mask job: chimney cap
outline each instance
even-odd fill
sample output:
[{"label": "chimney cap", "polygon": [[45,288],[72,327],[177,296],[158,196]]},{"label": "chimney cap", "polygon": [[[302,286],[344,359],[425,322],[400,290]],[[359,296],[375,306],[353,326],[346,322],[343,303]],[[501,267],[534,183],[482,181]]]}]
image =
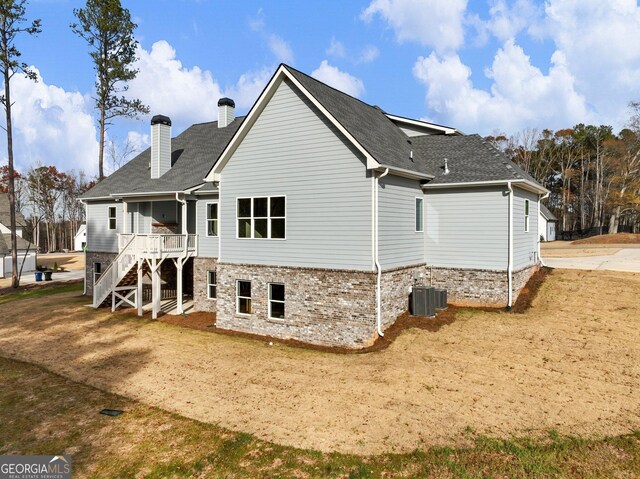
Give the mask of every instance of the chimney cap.
[{"label": "chimney cap", "polygon": [[220,99],[219,98],[218,104],[219,108],[221,106],[229,106],[235,108],[235,103],[232,99],[225,97]]},{"label": "chimney cap", "polygon": [[169,126],[171,126],[171,121],[169,117],[168,116],[160,115],[155,115],[151,120],[151,125],[159,124],[163,124]]}]

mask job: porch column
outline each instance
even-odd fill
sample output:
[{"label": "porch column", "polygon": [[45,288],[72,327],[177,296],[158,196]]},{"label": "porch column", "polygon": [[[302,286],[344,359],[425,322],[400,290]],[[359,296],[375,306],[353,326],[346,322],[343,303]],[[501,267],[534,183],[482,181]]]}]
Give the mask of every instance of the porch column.
[{"label": "porch column", "polygon": [[182,228],[181,233],[186,235],[187,233],[187,203],[186,198],[185,200],[183,196],[182,207]]},{"label": "porch column", "polygon": [[142,317],[143,313],[143,271],[144,259],[138,259],[137,282],[137,299],[138,305],[137,303],[138,316]]},{"label": "porch column", "polygon": [[129,222],[130,220],[128,216],[128,204],[127,202],[123,200],[122,203],[122,217],[123,215],[122,222],[123,224],[122,229],[122,233],[124,234],[128,234],[129,232]]},{"label": "porch column", "polygon": [[183,268],[183,263],[182,258],[178,258],[175,262],[176,267],[177,271],[177,314],[183,314],[183,280],[182,276]]}]

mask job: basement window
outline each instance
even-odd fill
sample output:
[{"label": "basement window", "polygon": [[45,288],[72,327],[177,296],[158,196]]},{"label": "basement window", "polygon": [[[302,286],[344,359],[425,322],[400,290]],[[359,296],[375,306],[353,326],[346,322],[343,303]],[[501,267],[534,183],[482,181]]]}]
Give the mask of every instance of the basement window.
[{"label": "basement window", "polygon": [[217,273],[214,269],[214,271],[207,271],[207,299],[216,299],[217,295]]},{"label": "basement window", "polygon": [[109,207],[108,210],[108,218],[109,230],[114,230],[117,228],[116,213],[116,207]]},{"label": "basement window", "polygon": [[285,319],[285,285],[280,283],[269,283],[269,319]]},{"label": "basement window", "polygon": [[251,285],[251,281],[241,280],[237,280],[236,284],[237,288],[237,314],[243,314],[248,315],[252,313]]},{"label": "basement window", "polygon": [[524,210],[524,230],[525,232],[529,232],[529,213],[530,203],[528,199],[525,199]]},{"label": "basement window", "polygon": [[94,262],[93,265],[94,280],[94,284],[97,282],[100,277],[102,273],[101,263],[99,262]]}]

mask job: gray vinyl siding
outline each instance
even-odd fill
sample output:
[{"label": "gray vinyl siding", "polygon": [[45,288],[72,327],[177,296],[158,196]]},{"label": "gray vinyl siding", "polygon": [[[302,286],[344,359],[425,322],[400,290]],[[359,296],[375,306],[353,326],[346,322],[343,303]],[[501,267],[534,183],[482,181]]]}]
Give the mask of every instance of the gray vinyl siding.
[{"label": "gray vinyl siding", "polygon": [[[538,242],[540,234],[538,230],[538,196],[534,193],[514,187],[514,202],[513,206],[514,214],[514,271],[536,263],[537,261]],[[529,232],[524,231],[525,222],[524,218],[525,204],[525,199],[529,199]]]},{"label": "gray vinyl siding", "polygon": [[179,218],[178,215],[178,203],[175,201],[154,201],[152,204],[152,222],[165,224],[172,223],[178,223]]},{"label": "gray vinyl siding", "polygon": [[[217,258],[219,251],[219,237],[207,237],[206,234],[207,230],[206,217],[207,213],[206,208],[207,203],[218,202],[218,196],[203,197],[199,197],[196,204],[196,233],[198,236],[198,257],[210,257]],[[220,220],[218,226],[220,229]]]},{"label": "gray vinyl siding", "polygon": [[138,202],[137,221],[137,234],[149,234],[151,231],[151,206],[149,202]]},{"label": "gray vinyl siding", "polygon": [[508,261],[508,197],[502,193],[506,188],[480,188],[476,189],[464,188],[445,190],[429,190],[425,196],[425,256],[428,264],[435,266],[461,268],[506,270]]},{"label": "gray vinyl siding", "polygon": [[[367,172],[363,157],[350,146],[338,130],[325,119],[313,104],[286,83],[282,83],[223,170],[221,178],[221,220],[222,262],[366,270],[372,270],[372,181]],[[238,197],[286,196],[286,240],[236,239],[236,202]]]},{"label": "gray vinyl siding", "polygon": [[[87,247],[88,251],[101,252],[118,252],[118,233],[122,233],[122,203],[111,201],[101,201],[99,202],[92,202],[87,204]],[[109,230],[108,225],[108,209],[111,205],[116,207],[116,230]]]},{"label": "gray vinyl siding", "polygon": [[412,265],[424,262],[424,232],[415,232],[415,205],[417,197],[423,198],[423,213],[425,204],[423,192],[418,181],[390,175],[380,179],[379,196],[379,258],[380,264],[383,269]]}]

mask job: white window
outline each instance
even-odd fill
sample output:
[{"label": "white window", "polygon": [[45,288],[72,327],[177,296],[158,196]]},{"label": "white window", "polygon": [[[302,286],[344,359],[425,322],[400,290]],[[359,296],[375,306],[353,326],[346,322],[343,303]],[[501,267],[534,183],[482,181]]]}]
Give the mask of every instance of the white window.
[{"label": "white window", "polygon": [[284,196],[272,197],[237,198],[237,238],[268,239],[285,239],[286,223],[285,211],[286,201]]},{"label": "white window", "polygon": [[236,284],[237,288],[237,313],[242,314],[252,314],[251,286],[251,281],[241,280],[237,280]]},{"label": "white window", "polygon": [[94,280],[94,284],[97,282],[100,277],[102,273],[101,263],[99,262],[94,262],[93,265]]},{"label": "white window", "polygon": [[116,207],[109,207],[108,210],[108,220],[109,230],[114,230],[117,228],[116,213]]},{"label": "white window", "polygon": [[528,199],[525,199],[524,210],[524,230],[525,232],[529,232],[529,207],[530,207]]},{"label": "white window", "polygon": [[423,198],[415,198],[415,232],[423,232]]},{"label": "white window", "polygon": [[207,217],[206,218],[206,236],[211,237],[218,237],[218,203],[207,203],[206,208]]},{"label": "white window", "polygon": [[269,319],[285,319],[285,285],[280,283],[269,283]]},{"label": "white window", "polygon": [[216,299],[217,295],[217,273],[214,269],[214,271],[207,271],[207,299]]}]

